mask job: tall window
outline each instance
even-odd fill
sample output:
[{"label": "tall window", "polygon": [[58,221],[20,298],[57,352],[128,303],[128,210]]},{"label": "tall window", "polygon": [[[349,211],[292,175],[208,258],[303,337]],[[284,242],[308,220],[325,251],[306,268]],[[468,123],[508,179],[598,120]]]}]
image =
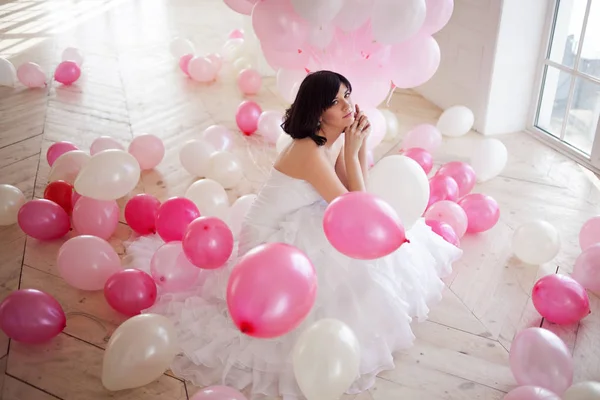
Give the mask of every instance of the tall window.
[{"label": "tall window", "polygon": [[600,140],[599,126],[600,110],[600,0],[556,0],[549,43],[543,66],[543,73],[534,126],[548,135],[562,147],[573,155],[599,168]]}]

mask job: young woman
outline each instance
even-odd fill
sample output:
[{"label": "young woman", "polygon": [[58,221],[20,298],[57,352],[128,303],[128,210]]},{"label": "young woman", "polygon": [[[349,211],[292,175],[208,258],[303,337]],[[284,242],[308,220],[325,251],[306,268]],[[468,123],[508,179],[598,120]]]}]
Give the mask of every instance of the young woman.
[{"label": "young woman", "polygon": [[344,322],[353,330],[360,342],[361,358],[360,374],[348,392],[357,393],[372,386],[378,373],[393,368],[393,353],[411,346],[414,337],[410,326],[411,318],[425,319],[430,301],[439,300],[444,285],[440,277],[450,272],[452,262],[461,255],[461,251],[432,232],[421,220],[406,233],[410,241],[389,256],[371,261],[351,259],[339,253],[329,243],[322,229],[323,214],[329,202],[348,191],[364,191],[367,177],[366,140],[370,131],[369,121],[351,99],[352,86],[345,77],[331,71],[320,71],[308,75],[302,83],[294,103],[287,111],[282,129],[293,138],[292,143],[280,153],[267,180],[259,192],[244,222],[238,244],[238,257],[264,242],[284,242],[295,246],[306,253],[317,270],[319,285],[317,299],[311,312],[298,328],[283,336],[269,340],[252,338],[241,333],[235,326],[228,315],[225,297],[228,277],[235,264],[235,257],[225,268],[207,272],[205,282],[189,292],[162,295],[148,312],[166,315],[175,323],[182,352],[171,367],[175,374],[200,386],[224,384],[241,390],[250,387],[253,398],[282,396],[284,400],[303,399],[302,394],[296,383],[291,362],[291,351],[299,334],[307,327],[321,318],[335,318]]}]

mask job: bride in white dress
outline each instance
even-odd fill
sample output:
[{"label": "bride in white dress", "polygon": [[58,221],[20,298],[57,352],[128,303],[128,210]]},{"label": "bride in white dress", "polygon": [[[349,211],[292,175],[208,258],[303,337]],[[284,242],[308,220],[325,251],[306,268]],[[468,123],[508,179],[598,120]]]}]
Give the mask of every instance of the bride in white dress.
[{"label": "bride in white dress", "polygon": [[[452,262],[460,257],[461,251],[438,236],[421,220],[407,231],[407,242],[389,256],[371,261],[349,259],[333,248],[323,233],[322,221],[327,204],[337,197],[349,191],[364,191],[367,177],[367,158],[366,139],[370,131],[369,121],[351,101],[351,85],[342,75],[327,71],[320,71],[308,75],[300,86],[295,102],[286,113],[283,128],[294,140],[279,156],[244,221],[238,244],[237,257],[264,242],[284,242],[295,246],[306,253],[317,270],[319,286],[317,298],[312,311],[297,328],[276,339],[260,339],[246,336],[237,329],[228,314],[226,295],[228,277],[235,264],[235,256],[223,269],[204,272],[204,282],[188,292],[163,294],[148,312],[161,314],[170,318],[175,324],[182,353],[178,355],[171,368],[176,375],[200,386],[223,384],[241,390],[249,388],[253,398],[280,397],[286,400],[304,399],[294,377],[291,354],[296,339],[302,331],[319,319],[334,318],[346,323],[354,332],[360,343],[361,353],[360,375],[349,389],[349,393],[357,393],[368,389],[374,384],[376,375],[383,370],[394,368],[393,353],[411,347],[414,338],[410,325],[412,319],[425,320],[431,303],[439,300],[444,286],[440,278],[450,273]],[[135,256],[135,245],[128,252]]]}]

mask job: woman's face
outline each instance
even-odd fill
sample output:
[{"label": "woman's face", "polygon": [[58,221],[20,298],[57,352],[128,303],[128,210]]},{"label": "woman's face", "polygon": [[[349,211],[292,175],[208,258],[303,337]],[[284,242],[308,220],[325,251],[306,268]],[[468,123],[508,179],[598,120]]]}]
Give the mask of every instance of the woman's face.
[{"label": "woman's face", "polygon": [[341,84],[337,96],[333,101],[331,107],[324,111],[321,117],[321,126],[342,130],[354,122],[354,107],[352,103],[349,89],[343,84]]}]

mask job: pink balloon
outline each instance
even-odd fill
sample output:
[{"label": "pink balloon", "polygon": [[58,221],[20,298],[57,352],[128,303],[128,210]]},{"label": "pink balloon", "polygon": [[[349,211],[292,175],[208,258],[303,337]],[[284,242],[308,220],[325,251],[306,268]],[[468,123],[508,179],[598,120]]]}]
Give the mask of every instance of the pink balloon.
[{"label": "pink balloon", "polygon": [[182,197],[174,197],[167,200],[159,207],[156,219],[156,231],[165,242],[178,241],[182,240],[188,227],[191,222],[201,215],[196,205],[189,199]]},{"label": "pink balloon", "polygon": [[258,126],[258,120],[262,112],[261,107],[256,103],[252,101],[243,101],[238,107],[236,114],[236,122],[239,128],[244,134],[248,136],[252,134],[257,130]]},{"label": "pink balloon", "polygon": [[474,169],[467,163],[458,161],[454,161],[444,164],[436,173],[436,175],[448,176],[454,179],[458,185],[459,191],[459,197],[466,196],[474,187],[476,183],[476,175]]},{"label": "pink balloon", "polygon": [[161,203],[157,198],[149,194],[142,193],[133,197],[126,203],[124,211],[124,216],[127,223],[135,232],[141,235],[144,235],[156,233],[156,220]]},{"label": "pink balloon", "polygon": [[468,218],[464,210],[455,202],[447,200],[442,200],[431,205],[424,214],[425,220],[435,220],[449,224],[460,239],[463,237],[467,230],[468,224]]},{"label": "pink balloon", "polygon": [[561,400],[559,396],[548,390],[540,387],[532,386],[521,386],[510,391],[507,395],[503,397],[503,400]]},{"label": "pink balloon", "polygon": [[65,85],[70,85],[76,82],[80,78],[81,74],[81,69],[75,61],[62,61],[57,67],[54,74],[54,79],[59,82]]},{"label": "pink balloon", "polygon": [[586,248],[577,258],[574,267],[572,277],[585,288],[600,295],[600,243],[599,243]]},{"label": "pink balloon", "polygon": [[349,257],[359,259],[374,259],[383,257],[398,249],[406,241],[405,232],[399,217],[393,208],[385,201],[367,192],[358,192],[354,191],[341,195],[329,204],[324,214],[323,223],[324,232],[332,246]]},{"label": "pink balloon", "polygon": [[584,250],[596,244],[600,243],[600,215],[592,218],[585,222],[581,229],[579,236],[579,241],[581,249]]},{"label": "pink balloon", "polygon": [[82,196],[74,190],[73,189],[72,200],[72,206],[74,207],[76,203],[80,200]]},{"label": "pink balloon", "polygon": [[218,70],[215,64],[213,64],[212,60],[206,57],[196,56],[189,60],[187,67],[189,76],[196,81],[204,83],[210,82],[216,79]]},{"label": "pink balloon", "polygon": [[472,233],[480,233],[488,230],[495,226],[499,219],[500,215],[500,210],[497,202],[492,197],[482,194],[477,193],[475,194],[470,194],[462,198],[458,203],[466,213],[468,220],[467,232]]},{"label": "pink balloon", "polygon": [[274,144],[276,143],[279,137],[283,134],[283,130],[281,126],[283,119],[283,114],[277,111],[265,111],[260,114],[257,126],[257,133],[262,137],[268,142]]},{"label": "pink balloon", "polygon": [[61,238],[69,232],[71,226],[68,214],[63,208],[54,202],[46,199],[34,199],[24,204],[20,209],[18,213],[18,223],[23,232],[33,238],[43,241],[47,241]]},{"label": "pink balloon", "polygon": [[151,260],[150,267],[152,276],[157,285],[167,292],[175,292],[184,290],[194,285],[199,277],[201,270],[190,263],[183,251],[182,244],[180,241],[173,241],[163,245],[156,251]]},{"label": "pink balloon", "polygon": [[0,304],[0,329],[10,338],[16,341],[29,344],[37,344],[49,341],[63,331],[66,326],[66,316],[61,306],[55,298],[44,292],[34,289],[22,289],[11,292]]},{"label": "pink balloon", "polygon": [[419,148],[412,148],[404,151],[403,155],[410,158],[414,160],[422,167],[425,172],[425,174],[429,174],[433,166],[433,159],[430,153],[423,149]]},{"label": "pink balloon", "polygon": [[232,388],[224,386],[213,386],[202,389],[195,394],[190,400],[248,400],[243,394],[236,390]]},{"label": "pink balloon", "polygon": [[134,138],[130,144],[128,150],[128,152],[136,158],[140,166],[141,170],[149,170],[158,166],[164,157],[165,153],[165,148],[161,139],[154,135],[148,134],[144,134]]},{"label": "pink balloon", "polygon": [[31,62],[26,62],[18,67],[17,72],[17,77],[20,82],[24,85],[30,88],[35,88],[44,87],[46,84],[46,78],[45,74],[39,65],[35,63]]},{"label": "pink balloon", "polygon": [[215,67],[217,72],[222,68],[223,59],[221,55],[217,53],[211,53],[206,56],[206,58],[207,58],[212,62],[214,67]]},{"label": "pink balloon", "polygon": [[228,36],[229,39],[235,39],[239,38],[243,39],[244,38],[244,34],[243,30],[237,29],[235,29],[231,31]]},{"label": "pink balloon", "polygon": [[188,67],[190,60],[195,56],[192,54],[185,54],[180,58],[179,62],[179,66],[181,70],[185,75],[190,76]]},{"label": "pink balloon", "polygon": [[254,69],[244,69],[239,73],[237,81],[238,86],[241,91],[244,95],[254,95],[258,93],[260,89],[262,81],[261,75]]},{"label": "pink balloon", "polygon": [[302,69],[308,66],[310,58],[309,52],[302,49],[296,49],[285,51],[276,50],[263,44],[261,46],[262,52],[268,64],[275,70],[282,69]]},{"label": "pink balloon", "polygon": [[109,277],[104,287],[104,294],[108,304],[117,311],[128,316],[133,316],[141,313],[141,311],[149,308],[155,303],[157,296],[157,288],[155,283],[151,276],[141,270],[135,269],[127,269],[118,272]]},{"label": "pink balloon", "polygon": [[420,124],[411,129],[403,138],[402,149],[418,148],[422,148],[430,153],[434,153],[438,149],[442,142],[442,137],[441,133],[436,126],[428,124]]},{"label": "pink balloon", "polygon": [[259,0],[224,0],[224,2],[228,7],[237,12],[246,15],[251,15],[254,4]]},{"label": "pink balloon", "polygon": [[430,196],[429,200],[428,207],[438,202],[443,200],[447,200],[455,202],[458,198],[458,194],[459,190],[456,181],[452,178],[447,176],[441,175],[436,175],[429,180],[430,190]]},{"label": "pink balloon", "polygon": [[257,3],[252,12],[252,25],[257,36],[260,40],[263,47],[269,47],[276,51],[287,51],[296,50],[302,46],[308,38],[309,27],[306,21],[299,16],[295,11],[290,0],[264,0]]},{"label": "pink balloon", "polygon": [[109,277],[115,273],[122,270],[121,263],[118,255],[108,242],[96,236],[82,235],[70,239],[61,246],[58,253],[57,262],[58,271],[61,276],[67,283],[76,288],[89,291],[102,290]]},{"label": "pink balloon", "polygon": [[90,155],[92,156],[100,152],[105,150],[112,149],[124,150],[124,146],[117,141],[113,138],[109,136],[100,136],[92,142],[90,149]]},{"label": "pink balloon", "polygon": [[534,306],[539,313],[549,321],[561,325],[567,325],[576,323],[587,316],[590,312],[589,298],[585,289],[575,280],[567,276],[556,274],[552,274],[543,277],[537,281],[532,290],[532,299]]},{"label": "pink balloon", "polygon": [[431,35],[441,30],[449,21],[452,15],[454,7],[454,0],[426,0],[426,15],[425,20],[419,32],[419,35]]},{"label": "pink balloon", "polygon": [[227,294],[227,302],[230,315],[237,327],[247,335],[260,338],[274,338],[289,332],[300,324],[309,313],[316,299],[317,287],[317,278],[315,269],[309,258],[301,251],[293,246],[283,243],[268,243],[256,247],[244,255],[234,268],[228,281]]},{"label": "pink balloon", "polygon": [[233,234],[227,224],[220,219],[215,217],[200,217],[195,220],[189,225],[182,242],[184,252],[191,263],[197,267],[205,269],[214,269],[222,267],[227,261],[232,254],[234,242]]},{"label": "pink balloon", "polygon": [[46,155],[47,160],[49,165],[52,166],[56,160],[63,154],[67,152],[80,149],[77,146],[70,142],[63,141],[61,142],[57,142],[51,145],[48,149]]},{"label": "pink balloon", "polygon": [[431,79],[438,69],[440,64],[441,56],[440,48],[436,40],[430,36],[416,36],[392,47],[391,58],[391,74],[392,80],[396,87],[405,89],[417,87],[425,83]]},{"label": "pink balloon", "polygon": [[81,197],[77,202],[73,209],[73,225],[75,229],[79,234],[96,236],[106,240],[110,238],[116,230],[119,222],[120,209],[116,201],[108,201],[98,200],[87,197]]},{"label": "pink balloon", "polygon": [[563,394],[573,381],[573,360],[570,352],[566,345],[556,334],[543,328],[533,327],[524,330],[518,333],[512,343],[509,356],[511,370],[519,385],[530,385],[542,387],[558,394]]},{"label": "pink balloon", "polygon": [[425,220],[427,226],[431,227],[432,231],[440,236],[449,243],[450,243],[457,247],[460,247],[460,241],[453,228],[447,223],[435,220]]}]

